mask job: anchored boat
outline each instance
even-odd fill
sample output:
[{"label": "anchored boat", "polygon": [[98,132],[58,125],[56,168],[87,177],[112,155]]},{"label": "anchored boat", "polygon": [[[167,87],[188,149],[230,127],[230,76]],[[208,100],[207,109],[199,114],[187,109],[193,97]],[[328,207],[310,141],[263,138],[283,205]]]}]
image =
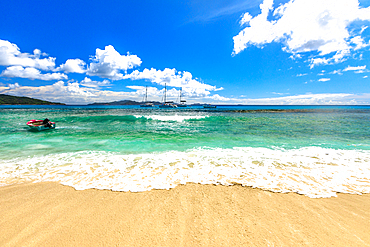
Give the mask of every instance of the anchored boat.
[{"label": "anchored boat", "polygon": [[143,99],[143,103],[139,106],[142,107],[152,107],[156,106],[151,102],[148,102],[147,97],[147,87],[146,85],[146,89],[145,98]]},{"label": "anchored boat", "polygon": [[160,106],[159,104],[159,108],[177,108],[177,104],[176,106],[172,101],[167,101],[166,93],[167,89],[166,90],[166,85],[165,83],[164,98],[164,104],[163,102]]},{"label": "anchored boat", "polygon": [[180,89],[179,100],[179,104],[176,106],[181,107],[188,107],[185,102],[186,102],[186,100],[182,100],[182,88]]}]

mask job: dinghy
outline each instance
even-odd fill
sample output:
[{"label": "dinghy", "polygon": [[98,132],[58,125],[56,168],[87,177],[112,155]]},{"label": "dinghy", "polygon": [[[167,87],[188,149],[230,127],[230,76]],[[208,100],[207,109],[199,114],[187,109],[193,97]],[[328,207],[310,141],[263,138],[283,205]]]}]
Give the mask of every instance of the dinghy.
[{"label": "dinghy", "polygon": [[37,131],[41,131],[45,130],[54,129],[56,125],[55,126],[55,122],[51,122],[50,120],[46,118],[47,119],[41,120],[37,120],[33,119],[27,122],[27,124],[31,129],[32,130]]}]

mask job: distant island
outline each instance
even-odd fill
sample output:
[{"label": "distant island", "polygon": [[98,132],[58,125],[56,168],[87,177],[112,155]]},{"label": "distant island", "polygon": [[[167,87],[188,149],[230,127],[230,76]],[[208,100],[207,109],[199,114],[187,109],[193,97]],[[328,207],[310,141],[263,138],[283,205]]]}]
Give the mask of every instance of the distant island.
[{"label": "distant island", "polygon": [[[143,102],[139,102],[130,100],[123,100],[121,101],[108,102],[102,103],[97,103],[87,104],[91,106],[111,105],[139,105],[143,104]],[[195,103],[193,104],[188,105],[190,106],[202,106],[205,104],[201,103]],[[153,103],[155,105],[160,105],[163,103],[156,101],[150,101],[150,103]]]},{"label": "distant island", "polygon": [[[143,102],[139,102],[130,100],[123,100],[121,101],[108,102],[102,103],[97,103],[87,104],[90,105],[139,105],[143,104]],[[159,105],[162,103],[158,102],[150,102],[153,103],[155,105]]]},{"label": "distant island", "polygon": [[41,100],[31,98],[27,97],[12,96],[10,95],[0,94],[0,105],[66,105],[62,103],[57,103]]}]

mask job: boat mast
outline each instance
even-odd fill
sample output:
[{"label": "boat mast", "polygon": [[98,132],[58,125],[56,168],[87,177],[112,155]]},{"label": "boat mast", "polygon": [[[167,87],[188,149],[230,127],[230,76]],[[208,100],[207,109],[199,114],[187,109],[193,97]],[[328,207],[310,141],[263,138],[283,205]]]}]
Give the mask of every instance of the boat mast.
[{"label": "boat mast", "polygon": [[165,82],[165,87],[164,98],[164,102],[165,104],[167,100],[166,99],[166,84]]},{"label": "boat mast", "polygon": [[147,102],[147,85],[146,87],[146,91],[145,98],[145,102]]},{"label": "boat mast", "polygon": [[180,89],[180,101],[179,101],[181,105],[181,101],[182,91],[182,86]]},{"label": "boat mast", "polygon": [[181,86],[180,93],[180,104],[186,102],[186,100],[182,100],[182,88]]}]

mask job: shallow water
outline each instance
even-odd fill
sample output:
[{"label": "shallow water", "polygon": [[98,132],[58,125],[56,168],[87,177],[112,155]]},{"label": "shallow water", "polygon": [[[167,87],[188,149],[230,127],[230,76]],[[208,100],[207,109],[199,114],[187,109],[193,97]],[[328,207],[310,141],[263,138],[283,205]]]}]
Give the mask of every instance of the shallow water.
[{"label": "shallow water", "polygon": [[[361,194],[370,192],[370,107],[364,106],[311,107],[297,106],[226,106],[208,110],[198,107],[183,109],[146,109],[134,106],[110,106],[106,107],[76,106],[47,106],[43,107],[21,106],[6,106],[0,108],[0,183],[4,185],[29,181],[54,181],[73,186],[77,189],[93,188],[126,191],[143,191],[155,188],[167,189],[189,182],[231,185],[236,183],[278,192],[297,192],[312,197],[322,197],[335,196],[336,192]],[[31,132],[25,124],[29,119],[43,119],[47,117],[56,123],[56,129],[42,132]]]}]

